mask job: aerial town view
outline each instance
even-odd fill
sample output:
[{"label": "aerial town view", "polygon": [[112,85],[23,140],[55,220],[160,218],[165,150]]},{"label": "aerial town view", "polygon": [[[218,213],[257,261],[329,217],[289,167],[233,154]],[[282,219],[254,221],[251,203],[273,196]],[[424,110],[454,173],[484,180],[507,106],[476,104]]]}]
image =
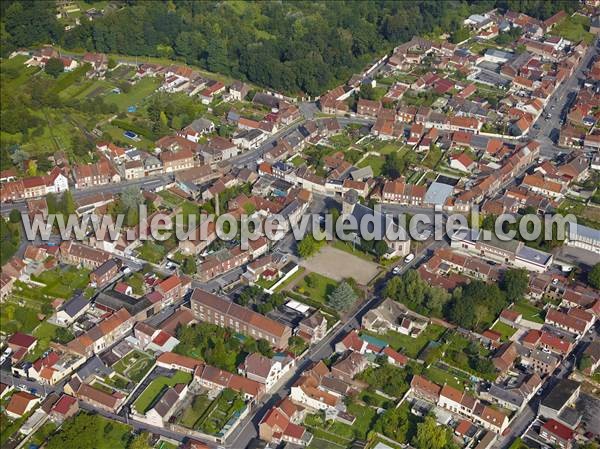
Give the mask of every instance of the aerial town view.
[{"label": "aerial town view", "polygon": [[0,9],[0,449],[600,449],[600,0],[264,0],[1,0]]}]

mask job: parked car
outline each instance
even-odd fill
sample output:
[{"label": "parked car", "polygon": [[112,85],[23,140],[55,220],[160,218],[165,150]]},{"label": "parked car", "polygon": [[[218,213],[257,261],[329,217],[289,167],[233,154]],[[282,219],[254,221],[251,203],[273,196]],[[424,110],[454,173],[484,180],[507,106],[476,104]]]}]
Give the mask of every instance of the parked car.
[{"label": "parked car", "polygon": [[409,263],[413,261],[415,257],[416,256],[412,253],[411,253],[405,257],[404,261],[405,263]]},{"label": "parked car", "polygon": [[401,268],[398,266],[396,266],[392,271],[393,274],[396,275],[400,274]]}]

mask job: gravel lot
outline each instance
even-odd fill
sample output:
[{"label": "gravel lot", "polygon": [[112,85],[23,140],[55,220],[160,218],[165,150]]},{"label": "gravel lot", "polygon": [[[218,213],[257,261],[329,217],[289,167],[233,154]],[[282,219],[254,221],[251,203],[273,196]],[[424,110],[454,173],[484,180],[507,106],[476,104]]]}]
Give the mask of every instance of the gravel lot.
[{"label": "gravel lot", "polygon": [[325,246],[315,255],[310,258],[301,261],[301,265],[311,271],[321,274],[334,280],[339,281],[345,278],[354,278],[359,284],[366,285],[369,281],[375,277],[378,271],[378,266],[374,263],[365,260],[341,250],[329,246]]}]

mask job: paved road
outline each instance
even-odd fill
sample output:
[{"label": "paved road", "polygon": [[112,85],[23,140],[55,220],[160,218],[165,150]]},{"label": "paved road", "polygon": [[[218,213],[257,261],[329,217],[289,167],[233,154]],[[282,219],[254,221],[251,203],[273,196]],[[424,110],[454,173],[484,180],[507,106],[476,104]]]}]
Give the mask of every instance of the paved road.
[{"label": "paved road", "polygon": [[[540,152],[543,157],[551,158],[557,155],[558,153],[568,151],[563,148],[556,146],[555,140],[559,133],[561,128],[560,120],[564,112],[565,117],[570,104],[579,89],[579,78],[586,77],[583,73],[587,68],[591,61],[598,53],[598,50],[595,41],[588,49],[577,69],[573,72],[572,76],[565,81],[552,95],[545,110],[534,124],[538,129],[533,128],[529,135],[539,141],[541,145]],[[550,119],[545,117],[548,111],[551,115]]]},{"label": "paved road", "polygon": [[[82,198],[95,193],[109,193],[116,194],[121,192],[128,187],[137,187],[141,190],[152,190],[160,186],[168,183],[172,181],[172,174],[163,174],[155,176],[149,177],[117,183],[91,187],[82,189],[71,189],[75,200]],[[3,216],[9,214],[12,209],[16,209],[22,212],[27,212],[26,201],[19,201],[14,203],[0,203],[0,212]]]},{"label": "paved road", "polygon": [[[256,437],[259,422],[273,405],[290,394],[292,385],[313,362],[328,358],[333,354],[335,344],[345,336],[350,330],[360,328],[360,322],[363,315],[369,310],[376,306],[384,299],[376,288],[372,293],[372,298],[363,304],[346,319],[343,323],[339,323],[325,338],[311,348],[304,357],[298,360],[295,370],[288,380],[275,391],[265,397],[255,411],[244,420],[228,438],[226,446],[234,449],[245,448],[250,440]],[[401,275],[408,269],[417,265],[426,257],[429,251],[434,251],[448,245],[446,241],[429,241],[413,261],[409,264],[405,264],[401,269]],[[393,276],[388,272],[388,277]]]}]

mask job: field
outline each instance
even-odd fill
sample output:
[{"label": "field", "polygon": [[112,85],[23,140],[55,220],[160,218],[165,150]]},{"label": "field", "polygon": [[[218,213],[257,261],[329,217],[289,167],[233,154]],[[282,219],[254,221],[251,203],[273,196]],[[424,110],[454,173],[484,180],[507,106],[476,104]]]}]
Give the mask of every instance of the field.
[{"label": "field", "polygon": [[17,331],[25,333],[31,333],[35,327],[40,324],[38,317],[39,309],[16,304],[11,301],[14,297],[11,296],[0,310],[0,323],[1,321],[0,331],[4,334],[11,334]]},{"label": "field", "polygon": [[501,334],[502,336],[502,340],[504,341],[509,340],[512,335],[516,332],[516,329],[509,325],[502,322],[498,321],[491,329]]},{"label": "field", "polygon": [[179,383],[189,383],[192,377],[191,374],[180,371],[176,371],[175,374],[170,377],[160,376],[153,380],[137,399],[133,405],[138,412],[143,414],[149,409],[154,401],[166,387],[171,387]]},{"label": "field", "polygon": [[125,357],[116,363],[113,367],[114,370],[135,382],[141,381],[145,374],[150,370],[154,363],[153,358],[146,354],[138,350],[134,350]]},{"label": "field", "polygon": [[436,324],[429,324],[427,327],[418,337],[414,338],[393,331],[389,331],[384,335],[379,335],[375,333],[364,331],[363,332],[381,339],[384,340],[395,350],[406,355],[411,358],[416,358],[423,349],[428,345],[430,341],[437,341],[446,329]]},{"label": "field", "polygon": [[545,322],[543,316],[543,310],[536,307],[527,301],[521,301],[514,304],[511,309],[517,312],[522,314],[523,318],[530,321],[543,324]]}]

